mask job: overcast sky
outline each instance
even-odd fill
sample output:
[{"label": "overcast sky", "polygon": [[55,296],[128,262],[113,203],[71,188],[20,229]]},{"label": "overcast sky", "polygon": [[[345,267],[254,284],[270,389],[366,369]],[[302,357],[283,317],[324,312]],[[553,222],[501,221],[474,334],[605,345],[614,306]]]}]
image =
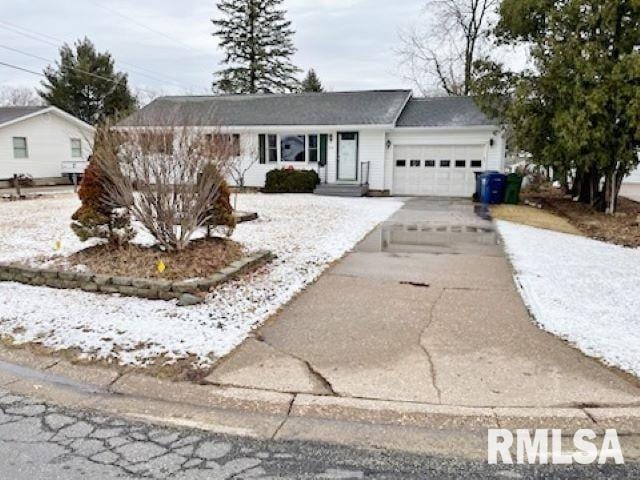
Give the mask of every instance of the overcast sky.
[{"label": "overcast sky", "polygon": [[[113,54],[119,69],[128,72],[132,87],[161,90],[165,93],[209,93],[213,73],[218,67],[221,56],[210,20],[216,13],[215,0],[3,0],[0,20],[0,61],[40,72],[48,62],[3,48],[9,47],[52,60],[57,59],[57,45],[62,41],[71,42],[86,35],[94,42],[99,50],[108,50]],[[397,72],[397,61],[393,52],[397,44],[397,32],[423,13],[423,0],[285,0],[284,5],[296,31],[295,42],[298,50],[293,63],[304,69],[314,67],[327,89],[338,90],[409,87]],[[0,85],[37,85],[40,79],[36,76],[0,66]],[[16,33],[21,27],[29,36]]]}]

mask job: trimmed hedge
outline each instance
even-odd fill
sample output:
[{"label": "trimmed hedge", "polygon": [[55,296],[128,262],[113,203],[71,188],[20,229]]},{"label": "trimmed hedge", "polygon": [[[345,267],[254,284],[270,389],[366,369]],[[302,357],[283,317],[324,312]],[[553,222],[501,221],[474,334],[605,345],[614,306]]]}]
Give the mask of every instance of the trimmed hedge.
[{"label": "trimmed hedge", "polygon": [[263,190],[266,193],[313,193],[316,186],[320,183],[320,179],[317,173],[313,170],[276,169],[267,172],[265,186]]}]

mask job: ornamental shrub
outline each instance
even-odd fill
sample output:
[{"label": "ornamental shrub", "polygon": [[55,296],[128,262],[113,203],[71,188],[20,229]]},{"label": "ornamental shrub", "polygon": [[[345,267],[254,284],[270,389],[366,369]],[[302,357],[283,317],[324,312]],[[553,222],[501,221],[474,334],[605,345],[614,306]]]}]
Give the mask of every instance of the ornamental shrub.
[{"label": "ornamental shrub", "polygon": [[218,169],[213,165],[209,165],[203,170],[203,175],[213,175],[215,179],[213,182],[214,185],[219,185],[218,189],[218,193],[212,207],[211,211],[207,212],[211,217],[207,224],[208,230],[208,234],[211,235],[211,229],[219,226],[223,227],[227,227],[227,235],[231,235],[236,226],[236,222],[230,199],[231,195],[231,191],[225,179],[221,178],[221,174]]},{"label": "ornamental shrub", "polygon": [[312,170],[278,169],[267,172],[265,186],[263,190],[266,193],[312,193],[320,182],[320,179],[316,171]]},{"label": "ornamental shrub", "polygon": [[78,194],[83,205],[73,214],[71,228],[81,241],[86,241],[91,238],[101,238],[113,243],[124,244],[134,237],[134,232],[131,226],[128,211],[111,205],[107,201],[105,185],[106,179],[100,167],[94,162],[90,162],[84,173]]}]

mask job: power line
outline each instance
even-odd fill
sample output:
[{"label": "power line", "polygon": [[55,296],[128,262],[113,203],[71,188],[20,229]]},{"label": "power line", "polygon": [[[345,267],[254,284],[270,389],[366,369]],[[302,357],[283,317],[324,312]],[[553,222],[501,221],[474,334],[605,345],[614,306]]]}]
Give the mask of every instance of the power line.
[{"label": "power line", "polygon": [[[49,45],[59,48],[64,41],[43,33],[33,31],[5,21],[0,20],[0,27],[4,28],[18,34]],[[131,69],[136,70],[143,70],[151,73],[157,76],[152,76],[138,71],[137,74],[150,79],[161,82],[167,82],[186,90],[194,89],[197,90],[200,88],[193,86],[188,87],[171,78],[150,70],[122,61],[117,61],[120,63],[127,66]],[[51,62],[48,59],[46,61]]]},{"label": "power line", "polygon": [[36,75],[44,77],[45,76],[43,73],[30,70],[26,68],[7,63],[0,61],[0,65],[18,70]]},{"label": "power line", "polygon": [[[116,15],[129,21],[134,24],[151,32],[161,36],[173,42],[177,43],[190,50],[201,54],[205,52],[198,49],[184,42],[179,39],[167,34],[164,32],[155,29],[135,19],[116,10],[106,6],[94,0],[88,0],[92,3],[98,7],[110,12]],[[208,55],[211,53],[207,52],[205,53]]]},{"label": "power line", "polygon": [[[65,66],[65,67],[84,74],[100,79],[111,82],[117,84],[121,83],[121,79],[117,80],[87,71],[76,67],[70,66]],[[54,63],[47,58],[32,54],[4,45],[0,44],[0,48],[4,48],[4,49],[18,53],[37,59],[50,63]]]}]

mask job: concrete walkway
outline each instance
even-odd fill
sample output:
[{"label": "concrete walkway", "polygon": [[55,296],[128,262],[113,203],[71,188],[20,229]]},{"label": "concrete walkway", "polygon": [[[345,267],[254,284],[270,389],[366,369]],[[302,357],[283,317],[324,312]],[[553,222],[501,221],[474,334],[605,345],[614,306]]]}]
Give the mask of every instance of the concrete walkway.
[{"label": "concrete walkway", "polygon": [[640,404],[639,383],[592,360],[533,324],[514,285],[511,267],[500,246],[492,223],[475,212],[473,204],[460,200],[413,199],[298,297],[277,316],[218,364],[207,380],[213,384],[281,392],[478,407],[554,407],[627,406]]}]

